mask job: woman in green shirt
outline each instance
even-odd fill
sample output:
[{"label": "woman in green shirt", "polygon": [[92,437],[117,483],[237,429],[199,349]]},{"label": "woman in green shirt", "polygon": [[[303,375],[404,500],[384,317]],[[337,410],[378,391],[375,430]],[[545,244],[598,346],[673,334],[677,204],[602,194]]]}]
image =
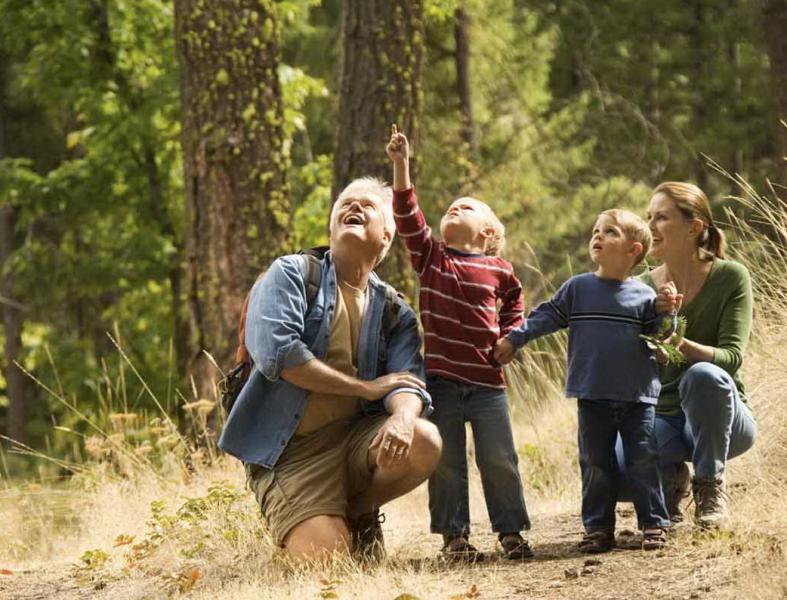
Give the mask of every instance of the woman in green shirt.
[{"label": "woman in green shirt", "polygon": [[673,281],[682,299],[681,313],[687,320],[686,335],[678,348],[688,361],[683,366],[669,365],[661,370],[662,388],[657,408],[656,430],[665,499],[673,520],[681,520],[679,502],[688,492],[689,475],[685,461],[692,461],[694,469],[692,488],[695,504],[695,520],[702,527],[717,527],[725,515],[724,473],[727,460],[748,450],[754,443],[756,424],[745,399],[744,388],[738,374],[750,335],[752,319],[752,290],[748,270],[739,263],[725,259],[725,236],[714,223],[707,196],[696,185],[666,181],[655,189],[649,204],[648,217],[653,240],[649,255],[660,260],[661,264],[640,278],[655,288],[669,281]]}]

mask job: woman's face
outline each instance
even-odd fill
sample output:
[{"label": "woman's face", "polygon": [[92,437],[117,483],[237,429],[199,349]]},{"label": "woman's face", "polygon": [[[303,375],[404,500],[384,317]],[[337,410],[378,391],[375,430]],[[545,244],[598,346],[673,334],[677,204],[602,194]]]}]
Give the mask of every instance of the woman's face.
[{"label": "woman's face", "polygon": [[649,255],[653,257],[663,259],[666,254],[677,255],[690,255],[696,251],[696,222],[685,218],[673,200],[663,193],[657,193],[651,198],[648,209],[648,222],[652,235],[652,243]]}]

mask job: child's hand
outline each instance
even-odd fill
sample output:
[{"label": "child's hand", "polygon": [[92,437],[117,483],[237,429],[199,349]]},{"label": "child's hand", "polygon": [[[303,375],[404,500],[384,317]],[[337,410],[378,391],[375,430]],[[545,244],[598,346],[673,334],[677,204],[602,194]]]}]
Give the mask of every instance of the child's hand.
[{"label": "child's hand", "polygon": [[493,352],[493,358],[498,364],[503,365],[508,364],[513,358],[516,350],[511,342],[506,338],[499,338],[496,343]]},{"label": "child's hand", "polygon": [[399,162],[402,163],[409,161],[409,144],[405,135],[398,131],[396,124],[392,124],[391,129],[391,138],[386,148],[386,152],[390,159],[395,163]]},{"label": "child's hand", "polygon": [[657,313],[677,313],[681,307],[683,295],[678,293],[675,285],[671,280],[658,288],[655,306]]}]

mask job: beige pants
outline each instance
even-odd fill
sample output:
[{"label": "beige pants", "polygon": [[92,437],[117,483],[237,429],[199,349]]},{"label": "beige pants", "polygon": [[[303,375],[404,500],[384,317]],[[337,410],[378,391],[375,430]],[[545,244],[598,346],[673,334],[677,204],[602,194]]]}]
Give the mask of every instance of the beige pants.
[{"label": "beige pants", "polygon": [[255,495],[275,543],[280,546],[291,529],[304,520],[319,515],[346,516],[348,501],[368,488],[373,473],[367,461],[369,446],[388,415],[376,417],[362,417],[348,421],[337,421],[309,434],[293,436],[273,469],[269,469],[253,464],[246,464],[247,482]]}]

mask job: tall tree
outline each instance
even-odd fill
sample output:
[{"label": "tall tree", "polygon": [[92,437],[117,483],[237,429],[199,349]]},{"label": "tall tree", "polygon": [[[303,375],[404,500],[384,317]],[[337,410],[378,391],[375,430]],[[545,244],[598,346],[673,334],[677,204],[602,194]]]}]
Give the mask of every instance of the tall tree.
[{"label": "tall tree", "polygon": [[[230,362],[241,303],[257,275],[288,243],[290,209],[286,178],[286,159],[283,152],[283,114],[281,90],[278,75],[279,61],[278,32],[272,0],[175,0],[176,40],[180,65],[186,207],[186,249],[189,303],[197,338],[197,351],[208,350],[223,366]],[[211,395],[213,373],[200,353],[195,355],[195,377],[200,395]]]},{"label": "tall tree", "polygon": [[[14,252],[18,235],[16,231],[16,208],[9,199],[0,197],[0,314],[2,314],[4,345],[4,355],[0,364],[6,384],[6,392],[9,402],[6,432],[9,437],[21,442],[26,442],[27,406],[25,376],[15,363],[20,357],[23,320],[22,307],[15,299],[15,287],[10,260]],[[7,158],[6,137],[6,127],[7,115],[5,83],[7,66],[4,53],[0,49],[0,160]]]},{"label": "tall tree", "polygon": [[775,167],[773,178],[780,185],[787,186],[787,124],[787,67],[787,22],[787,0],[763,0],[763,26],[770,65],[775,117],[773,121],[774,153]]},{"label": "tall tree", "polygon": [[462,126],[461,134],[464,147],[465,171],[465,186],[468,187],[472,185],[475,173],[474,163],[478,160],[478,146],[473,115],[470,70],[470,44],[469,37],[470,19],[464,7],[456,8],[454,19],[455,57],[457,88]]},{"label": "tall tree", "polygon": [[[422,0],[344,0],[342,26],[342,62],[337,143],[334,161],[332,198],[336,198],[340,190],[355,177],[369,175],[390,179],[390,165],[384,150],[390,134],[390,125],[394,122],[407,134],[417,153],[421,99],[421,82],[424,48],[424,10]],[[398,239],[379,271],[383,277],[412,298],[414,294],[414,285],[404,245]],[[410,167],[417,176],[416,163]]]}]

